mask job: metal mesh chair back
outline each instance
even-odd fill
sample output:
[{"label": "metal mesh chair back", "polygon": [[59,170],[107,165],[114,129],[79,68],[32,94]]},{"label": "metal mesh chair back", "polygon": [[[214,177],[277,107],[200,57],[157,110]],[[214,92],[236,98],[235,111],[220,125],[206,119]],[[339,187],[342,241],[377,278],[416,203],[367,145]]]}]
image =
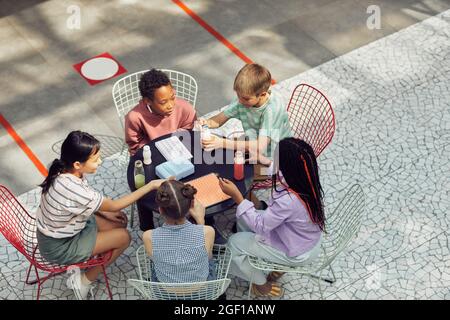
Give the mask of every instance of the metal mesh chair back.
[{"label": "metal mesh chair back", "polygon": [[[124,149],[125,144],[122,138],[100,134],[91,134],[100,141],[100,144],[102,157],[106,158],[116,154],[121,153]],[[64,140],[59,140],[52,145],[52,149],[54,153],[60,156],[61,152],[61,147]]]},{"label": "metal mesh chair back", "polygon": [[[142,97],[141,96],[138,85],[140,79],[143,74],[150,70],[143,70],[127,76],[117,81],[112,88],[112,93],[113,99],[122,127],[124,127],[124,120],[127,113],[138,104]],[[185,100],[192,104],[195,107],[198,89],[196,80],[190,75],[177,71],[166,69],[159,69],[167,74],[176,92],[176,96]]]},{"label": "metal mesh chair back", "polygon": [[[321,273],[326,267],[330,266],[337,255],[344,250],[349,243],[356,235],[360,228],[363,214],[365,209],[365,196],[363,190],[359,184],[355,184],[350,187],[346,194],[327,221],[326,226],[328,232],[324,236],[321,246],[321,252],[317,259],[308,264],[297,266],[290,266],[274,263],[257,257],[249,256],[249,262],[254,268],[267,271],[277,271],[291,273],[314,275],[319,272]],[[319,288],[322,293],[319,281]]]},{"label": "metal mesh chair back", "polygon": [[[300,84],[294,90],[291,96],[287,109],[291,128],[294,137],[304,140],[313,148],[315,156],[318,157],[331,141],[334,135],[335,129],[335,119],[334,112],[330,103],[326,97],[318,89],[306,84]],[[265,181],[256,183],[252,186],[255,190],[260,189],[269,188],[272,183],[270,179]]]},{"label": "metal mesh chair back", "polygon": [[[23,254],[30,263],[30,266],[28,270],[26,283],[29,284],[39,283],[37,299],[39,299],[41,285],[49,278],[56,274],[66,271],[70,265],[62,265],[51,263],[45,260],[40,253],[37,241],[36,232],[37,229],[35,217],[29,214],[26,210],[9,190],[4,186],[0,184],[0,231],[4,236],[17,250]],[[81,269],[105,264],[111,259],[112,251],[93,257],[87,261],[73,265]],[[34,267],[36,276],[36,280],[32,281],[28,281],[32,267]],[[40,277],[36,269],[39,269],[50,273],[50,275],[45,277]],[[106,274],[103,267],[103,271],[109,296],[112,298]]]},{"label": "metal mesh chair back", "polygon": [[335,209],[333,213],[327,220],[327,232],[322,243],[322,247],[324,255],[323,264],[323,268],[329,265],[334,259],[348,244],[356,235],[360,228],[362,222],[362,218],[365,208],[365,196],[362,187],[358,184],[356,184],[351,186],[351,187]]},{"label": "metal mesh chair back", "polygon": [[[10,191],[4,186],[0,185],[0,231],[9,242],[28,259],[31,263],[35,265],[40,269],[51,272],[61,272],[67,269],[67,265],[60,265],[48,262],[41,255],[37,244],[36,231],[36,218],[28,213]],[[100,256],[76,265],[81,267],[84,266],[97,265],[104,260],[104,256]]]},{"label": "metal mesh chair back", "polygon": [[0,231],[11,244],[29,260],[32,258],[35,246],[38,244],[35,238],[36,227],[35,220],[23,207],[6,187],[0,185]]},{"label": "metal mesh chair back", "polygon": [[230,283],[231,279],[223,279],[192,283],[169,283],[161,284],[161,283],[135,279],[127,279],[128,284],[135,288],[145,299],[152,300],[215,300],[223,293]]},{"label": "metal mesh chair back", "polygon": [[176,96],[183,99],[187,101],[195,108],[198,88],[196,80],[191,76],[185,73],[180,72],[168,69],[161,69],[161,71],[165,72],[168,76],[172,84],[172,85],[176,92]]},{"label": "metal mesh chair back", "polygon": [[139,81],[141,77],[147,70],[143,70],[127,76],[117,81],[114,85],[112,89],[112,93],[113,99],[120,122],[124,129],[124,119],[126,115],[132,108],[136,106],[141,99],[141,95],[138,86]]},{"label": "metal mesh chair back", "polygon": [[335,121],[334,112],[328,99],[317,89],[307,84],[300,84],[294,89],[288,105],[288,112],[290,125],[295,138],[301,139],[310,144],[314,151],[317,158],[320,154],[331,141],[335,131]]},{"label": "metal mesh chair back", "polygon": [[218,277],[214,280],[200,282],[182,283],[163,283],[150,281],[152,277],[153,262],[146,254],[144,246],[141,246],[136,253],[138,264],[139,279],[128,279],[128,283],[136,289],[144,298],[152,300],[208,300],[217,299],[227,288],[231,280],[227,278],[229,268],[231,260],[231,252],[226,246],[218,245],[214,245],[213,252],[213,258],[215,261],[215,272]]}]

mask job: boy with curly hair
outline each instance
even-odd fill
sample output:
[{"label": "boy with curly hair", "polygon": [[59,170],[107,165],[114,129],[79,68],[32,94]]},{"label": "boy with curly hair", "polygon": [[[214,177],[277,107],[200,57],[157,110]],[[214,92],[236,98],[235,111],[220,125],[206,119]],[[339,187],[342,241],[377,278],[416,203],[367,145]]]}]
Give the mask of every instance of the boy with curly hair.
[{"label": "boy with curly hair", "polygon": [[142,98],[138,105],[133,108],[125,117],[125,138],[128,145],[130,154],[134,155],[138,149],[149,143],[150,141],[159,137],[176,131],[179,129],[191,130],[197,117],[193,106],[188,102],[182,99],[176,97],[176,93],[168,77],[163,71],[152,69],[143,74],[139,82],[139,88]]}]

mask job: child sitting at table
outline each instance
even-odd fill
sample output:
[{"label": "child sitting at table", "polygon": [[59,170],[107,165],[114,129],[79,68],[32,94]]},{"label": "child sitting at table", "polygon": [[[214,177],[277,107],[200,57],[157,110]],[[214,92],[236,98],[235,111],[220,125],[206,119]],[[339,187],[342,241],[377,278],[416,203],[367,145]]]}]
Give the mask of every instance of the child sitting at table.
[{"label": "child sitting at table", "polygon": [[164,135],[174,132],[179,129],[192,129],[196,118],[196,113],[193,106],[188,102],[182,99],[176,97],[176,93],[168,77],[163,71],[152,69],[143,74],[139,82],[139,89],[142,99],[125,117],[125,140],[129,147],[130,154],[134,155],[138,149],[147,144],[152,140]]},{"label": "child sitting at table", "polygon": [[221,126],[231,118],[236,118],[241,121],[246,137],[249,141],[235,141],[222,138],[215,136],[211,139],[202,141],[203,147],[207,150],[222,148],[245,150],[255,154],[259,154],[271,157],[272,150],[281,139],[291,136],[289,121],[287,112],[281,98],[274,92],[270,88],[272,79],[269,71],[265,67],[254,63],[245,65],[238,73],[234,82],[234,89],[237,95],[237,99],[227,106],[225,110],[217,115],[207,119],[199,119],[199,124],[203,125],[205,124],[210,128],[217,128]]},{"label": "child sitting at table", "polygon": [[[263,210],[256,210],[253,203],[244,199],[234,183],[225,179],[220,179],[220,185],[224,193],[230,195],[238,206],[236,213],[238,224],[238,231],[244,231],[232,235],[228,241],[232,255],[230,273],[248,281],[253,278],[252,291],[258,296],[279,297],[283,293],[281,287],[274,282],[283,274],[278,272],[272,272],[266,277],[263,272],[251,266],[249,262],[249,256],[256,256],[275,263],[292,266],[297,266],[311,262],[319,255],[322,236],[325,226],[325,218],[323,206],[323,192],[320,184],[316,159],[312,148],[304,141],[294,138],[287,138],[280,141],[274,156],[275,167],[277,174],[272,177],[273,184],[271,197],[267,209]],[[280,183],[279,189],[275,183]]]},{"label": "child sitting at table", "polygon": [[[130,205],[149,192],[158,188],[164,180],[154,180],[128,195],[118,199],[113,200],[106,197],[88,185],[84,175],[95,173],[101,162],[101,149],[100,142],[90,134],[79,131],[72,131],[62,143],[60,159],[55,159],[49,169],[48,175],[41,185],[42,189],[41,201],[36,213],[37,227],[37,240],[40,253],[48,262],[64,265],[76,264],[86,261],[91,257],[112,250],[112,255],[107,265],[115,261],[118,257],[130,244],[130,236],[126,228],[127,219],[124,213],[120,210]],[[74,290],[75,296],[79,299],[86,299],[92,288],[92,283],[103,270],[101,266],[96,266],[83,273],[75,272],[68,278],[67,283],[68,287]]]},{"label": "child sitting at table", "polygon": [[[193,186],[174,180],[163,182],[156,193],[156,200],[161,214],[166,222],[160,227],[144,232],[143,239],[146,251],[153,261],[155,272],[152,276],[152,281],[168,283],[198,282],[214,279],[212,260],[212,251],[214,242],[215,232],[212,227],[204,225],[205,209],[194,197],[197,191]],[[186,219],[188,213],[198,224],[193,224]]]}]

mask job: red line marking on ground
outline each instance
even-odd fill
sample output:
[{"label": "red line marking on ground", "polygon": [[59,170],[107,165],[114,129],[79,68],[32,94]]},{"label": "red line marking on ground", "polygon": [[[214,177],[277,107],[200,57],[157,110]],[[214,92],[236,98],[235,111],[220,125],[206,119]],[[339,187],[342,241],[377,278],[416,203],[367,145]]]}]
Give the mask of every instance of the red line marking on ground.
[{"label": "red line marking on ground", "polygon": [[48,172],[46,168],[42,163],[35,155],[13,128],[9,123],[3,116],[0,112],[0,122],[8,133],[15,141],[33,163],[43,176],[47,177],[48,173]]},{"label": "red line marking on ground", "polygon": [[199,16],[189,8],[180,0],[171,0],[177,5],[199,24],[223,44],[231,51],[246,63],[250,64],[254,62],[249,58],[237,48],[229,41]]},{"label": "red line marking on ground", "polygon": [[[246,63],[250,64],[254,62],[237,48],[229,41],[199,16],[182,2],[183,1],[177,0],[171,0],[178,6],[201,26],[206,30],[224,45],[231,51]],[[272,84],[276,83],[276,79],[272,79]]]}]

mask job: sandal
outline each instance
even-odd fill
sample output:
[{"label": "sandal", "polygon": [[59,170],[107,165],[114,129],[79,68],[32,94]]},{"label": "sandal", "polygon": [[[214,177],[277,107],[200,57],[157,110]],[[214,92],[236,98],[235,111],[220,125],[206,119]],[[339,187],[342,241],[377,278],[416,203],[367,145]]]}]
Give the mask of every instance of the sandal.
[{"label": "sandal", "polygon": [[284,274],[284,272],[276,271],[271,271],[267,276],[267,281],[274,282],[278,281]]},{"label": "sandal", "polygon": [[252,284],[252,288],[251,289],[255,297],[263,297],[278,298],[282,297],[284,293],[284,289],[279,285],[275,283],[271,283],[271,288],[269,292],[265,294],[260,291],[256,286],[255,284]]}]

